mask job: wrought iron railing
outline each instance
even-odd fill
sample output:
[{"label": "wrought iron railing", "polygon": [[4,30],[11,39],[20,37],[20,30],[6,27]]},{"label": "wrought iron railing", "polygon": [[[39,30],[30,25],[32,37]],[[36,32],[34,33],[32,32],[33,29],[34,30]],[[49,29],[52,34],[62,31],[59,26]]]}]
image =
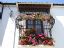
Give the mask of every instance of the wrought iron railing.
[{"label": "wrought iron railing", "polygon": [[[47,15],[45,16],[45,15],[35,14],[35,16],[33,16],[34,18],[32,18],[32,16],[30,17],[27,15],[25,16],[25,18],[23,18],[24,16],[20,16],[16,19],[16,27],[19,29],[19,36],[22,41],[22,37],[23,39],[27,39],[27,35],[26,34],[28,34],[28,36],[32,35],[32,33],[34,33],[33,35],[34,35],[34,38],[38,41],[38,44],[42,44],[39,42],[40,39],[43,42],[43,40],[48,40],[48,41],[51,41],[51,44],[54,44],[52,43],[52,29],[55,22],[55,19],[51,15]],[[41,35],[44,35],[44,37],[45,39],[43,39],[41,37],[38,39],[36,38],[37,34],[36,34],[37,33],[36,28],[26,28],[26,27],[24,27],[24,25],[21,24],[21,25],[19,25],[19,21],[28,20],[29,19],[29,20],[34,20],[37,19],[37,20],[40,19],[42,21],[43,28],[42,27],[44,34],[42,32]],[[34,29],[35,31],[32,32],[32,29]],[[29,44],[30,42],[28,43],[27,44]],[[36,32],[35,34],[34,32]],[[28,32],[30,32],[28,33]],[[31,43],[31,44],[33,44]],[[32,18],[32,19],[31,18]],[[25,25],[26,26],[26,25]],[[31,33],[32,32],[32,33]],[[25,37],[25,38],[24,38]],[[32,38],[33,39],[33,38]],[[42,39],[42,40],[41,39]],[[47,44],[48,44],[48,43]],[[26,44],[25,45],[26,45]]]}]

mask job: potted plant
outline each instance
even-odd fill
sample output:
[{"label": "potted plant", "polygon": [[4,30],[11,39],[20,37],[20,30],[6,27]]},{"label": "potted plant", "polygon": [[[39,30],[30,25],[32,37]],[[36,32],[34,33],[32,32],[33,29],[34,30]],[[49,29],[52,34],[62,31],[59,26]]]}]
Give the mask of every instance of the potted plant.
[{"label": "potted plant", "polygon": [[28,44],[28,40],[27,36],[22,36],[20,40],[20,44],[23,45],[27,45]]}]

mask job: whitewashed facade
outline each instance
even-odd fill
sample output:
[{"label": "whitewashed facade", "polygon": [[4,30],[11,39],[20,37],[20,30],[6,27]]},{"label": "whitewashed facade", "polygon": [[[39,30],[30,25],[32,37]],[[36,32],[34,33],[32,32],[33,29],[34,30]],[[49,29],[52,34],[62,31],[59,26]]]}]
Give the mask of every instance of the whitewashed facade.
[{"label": "whitewashed facade", "polygon": [[[2,19],[0,19],[0,48],[19,48],[17,47],[18,43],[18,39],[19,35],[18,29],[15,27],[15,18],[19,15],[19,11],[18,10],[17,5],[12,5],[6,4],[8,5],[4,5],[3,14],[2,15]],[[52,30],[53,37],[55,41],[55,47],[53,48],[59,48],[64,47],[64,37],[63,39],[64,35],[64,6],[59,5],[55,5],[51,4],[50,12],[53,17],[55,18],[55,22],[54,26]],[[10,16],[11,9],[13,11],[12,14],[12,16]],[[22,48],[24,48],[23,46]]]}]

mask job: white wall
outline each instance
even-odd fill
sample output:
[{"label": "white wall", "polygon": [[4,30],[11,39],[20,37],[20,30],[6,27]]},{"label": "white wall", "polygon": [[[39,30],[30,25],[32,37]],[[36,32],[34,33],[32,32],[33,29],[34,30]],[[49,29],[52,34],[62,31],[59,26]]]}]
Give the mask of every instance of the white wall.
[{"label": "white wall", "polygon": [[17,12],[17,7],[15,6],[10,6],[11,10],[13,10],[13,15],[12,16],[14,17],[10,17],[10,10],[7,5],[6,7],[5,5],[2,18],[1,23],[2,21],[2,29],[0,35],[1,36],[0,39],[1,39],[0,42],[2,42],[1,45],[2,43],[2,48],[13,48],[14,41],[14,37],[15,27],[15,20],[14,20],[17,15],[18,11]]},{"label": "white wall", "polygon": [[[1,31],[2,25],[2,20],[0,18],[0,34],[2,33],[2,29]],[[2,41],[1,43],[2,39],[0,39],[0,47],[2,43]],[[1,11],[2,7],[1,9],[2,5],[0,5],[0,13]],[[3,38],[1,36],[3,35],[0,35],[0,38]]]},{"label": "white wall", "polygon": [[51,14],[55,16],[63,16],[64,14],[64,6],[52,6],[51,9]]},{"label": "white wall", "polygon": [[54,27],[52,30],[53,37],[55,41],[55,48],[63,48],[64,46],[64,7],[60,6],[53,6],[55,7],[51,7],[51,13],[54,18],[55,18],[55,22]]},{"label": "white wall", "polygon": [[2,30],[1,31],[2,24],[2,20],[0,18],[0,39],[1,37],[0,42],[0,48],[1,48],[2,44],[2,41],[1,43],[2,40],[2,36],[1,38],[2,34],[1,36]]}]

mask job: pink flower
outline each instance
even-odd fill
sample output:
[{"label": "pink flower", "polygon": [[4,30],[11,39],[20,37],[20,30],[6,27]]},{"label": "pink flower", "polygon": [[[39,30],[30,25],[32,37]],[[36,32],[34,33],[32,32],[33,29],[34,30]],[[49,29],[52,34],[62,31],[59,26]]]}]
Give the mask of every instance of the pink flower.
[{"label": "pink flower", "polygon": [[32,41],[32,37],[29,37],[29,41]]},{"label": "pink flower", "polygon": [[36,42],[34,41],[36,40],[32,39],[32,43]]},{"label": "pink flower", "polygon": [[41,35],[43,34],[38,34],[39,37],[43,36]]},{"label": "pink flower", "polygon": [[38,44],[38,41],[37,43],[35,39],[32,39],[32,45],[34,45]]},{"label": "pink flower", "polygon": [[38,34],[38,36],[43,38],[46,37],[42,34]]},{"label": "pink flower", "polygon": [[44,39],[46,37],[43,36],[40,38]]}]

